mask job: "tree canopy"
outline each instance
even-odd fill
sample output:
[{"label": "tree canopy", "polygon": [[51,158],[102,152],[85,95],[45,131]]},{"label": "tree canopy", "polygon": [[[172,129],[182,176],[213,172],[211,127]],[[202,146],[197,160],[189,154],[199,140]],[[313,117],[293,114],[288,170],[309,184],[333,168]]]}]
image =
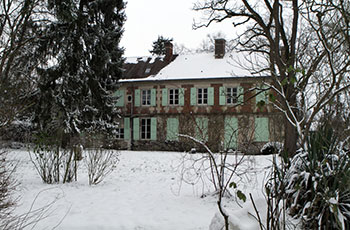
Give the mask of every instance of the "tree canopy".
[{"label": "tree canopy", "polygon": [[294,154],[298,146],[307,148],[306,141],[313,124],[323,113],[324,108],[339,99],[343,100],[346,96],[350,86],[349,74],[350,70],[349,47],[349,36],[350,6],[348,1],[338,0],[333,1],[319,0],[296,0],[284,1],[280,0],[262,1],[251,1],[207,0],[196,3],[193,9],[203,12],[205,20],[197,22],[194,27],[198,28],[210,25],[215,22],[220,22],[224,20],[231,20],[237,31],[242,31],[235,41],[235,49],[239,52],[247,52],[248,56],[258,57],[250,60],[255,68],[250,68],[251,72],[271,76],[271,82],[266,82],[265,85],[277,92],[277,97],[272,99],[275,105],[285,116],[285,150],[290,154]]},{"label": "tree canopy", "polygon": [[[59,130],[64,133],[77,134],[83,131],[91,132],[98,130],[102,132],[111,132],[115,126],[113,119],[116,113],[114,104],[117,98],[113,94],[118,87],[117,82],[122,73],[123,49],[119,45],[123,30],[123,25],[126,18],[124,10],[126,4],[121,0],[78,0],[74,1],[66,0],[61,1],[53,0],[40,1],[18,0],[1,1],[1,9],[3,13],[0,18],[1,29],[0,30],[2,50],[0,56],[1,92],[7,92],[1,96],[1,102],[7,101],[7,104],[1,103],[0,113],[11,108],[17,108],[9,117],[13,118],[29,107],[34,111],[36,123],[40,129],[46,132],[55,132]],[[2,125],[12,119],[2,119]]]},{"label": "tree canopy", "polygon": [[165,55],[166,53],[165,44],[169,42],[171,42],[174,40],[171,38],[166,38],[162,36],[158,36],[157,40],[153,42],[152,49],[151,51],[150,49],[150,53],[154,55]]}]

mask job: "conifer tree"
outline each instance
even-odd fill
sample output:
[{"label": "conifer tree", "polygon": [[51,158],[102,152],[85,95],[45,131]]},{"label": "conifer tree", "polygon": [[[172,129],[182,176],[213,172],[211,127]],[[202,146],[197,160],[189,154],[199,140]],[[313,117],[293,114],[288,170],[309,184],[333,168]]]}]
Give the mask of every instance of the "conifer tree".
[{"label": "conifer tree", "polygon": [[123,24],[125,20],[125,3],[121,0],[48,0],[48,7],[54,19],[47,28],[46,33],[38,49],[44,51],[47,63],[38,70],[39,80],[37,95],[36,121],[42,131],[54,134],[58,132],[70,137],[83,132],[103,132],[112,133],[114,126],[113,117],[116,113],[115,106],[115,98],[113,94],[117,87],[117,82],[122,73],[121,67],[123,62],[123,50],[119,45],[123,30]]},{"label": "conifer tree", "polygon": [[158,38],[157,40],[153,42],[152,48],[153,49],[149,51],[154,55],[164,55],[166,54],[165,45],[167,42],[171,42],[174,40],[171,38],[166,38],[162,36],[158,36]]}]

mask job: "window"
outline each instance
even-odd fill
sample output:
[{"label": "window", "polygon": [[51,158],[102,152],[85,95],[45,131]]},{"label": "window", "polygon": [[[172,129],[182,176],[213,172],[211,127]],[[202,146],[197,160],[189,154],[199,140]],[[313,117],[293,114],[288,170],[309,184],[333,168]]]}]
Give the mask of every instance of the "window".
[{"label": "window", "polygon": [[229,104],[233,104],[237,103],[237,88],[235,87],[230,87],[226,88],[226,103]]},{"label": "window", "polygon": [[257,107],[261,107],[267,104],[268,104],[269,100],[269,88],[265,85],[258,87],[258,89],[256,91],[256,104],[259,106]]},{"label": "window", "polygon": [[256,117],[255,120],[255,141],[260,142],[268,142],[269,140],[269,121],[267,117]]},{"label": "window", "polygon": [[145,74],[149,74],[151,72],[151,68],[148,68],[145,70]]},{"label": "window", "polygon": [[172,105],[178,105],[179,103],[179,89],[169,89],[169,104]]},{"label": "window", "polygon": [[167,121],[167,140],[174,141],[178,141],[179,125],[179,119],[177,118],[168,118]]},{"label": "window", "polygon": [[124,106],[124,90],[117,90],[115,94],[116,100],[117,98],[116,106],[120,107]]},{"label": "window", "polygon": [[226,116],[225,118],[224,134],[224,147],[227,149],[236,149],[237,145],[238,127],[238,121],[237,117],[230,116]]},{"label": "window", "polygon": [[141,94],[142,96],[142,105],[151,105],[151,90],[149,89],[145,89],[147,90],[142,90]]},{"label": "window", "polygon": [[198,88],[198,95],[197,93],[198,98],[197,103],[198,101],[198,105],[203,105],[208,104],[208,89],[206,88]]},{"label": "window", "polygon": [[124,139],[124,128],[117,128],[116,131],[117,131],[116,138],[119,139]]},{"label": "window", "polygon": [[195,134],[196,139],[201,140],[199,141],[204,141],[204,142],[208,141],[208,127],[209,119],[206,117],[198,117],[194,120],[196,121]]},{"label": "window", "polygon": [[146,140],[152,139],[151,138],[151,119],[149,118],[145,118],[141,119],[141,139]]}]

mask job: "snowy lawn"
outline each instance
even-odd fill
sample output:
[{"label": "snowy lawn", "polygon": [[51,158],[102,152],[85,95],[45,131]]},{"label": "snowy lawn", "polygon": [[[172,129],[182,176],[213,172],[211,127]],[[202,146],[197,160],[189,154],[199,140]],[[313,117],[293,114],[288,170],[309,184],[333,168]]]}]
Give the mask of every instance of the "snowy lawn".
[{"label": "snowy lawn", "polygon": [[[131,229],[147,229],[151,230],[164,229],[208,229],[214,216],[218,211],[215,196],[208,195],[201,199],[202,194],[209,194],[213,189],[208,181],[200,182],[193,185],[182,183],[180,174],[176,169],[182,158],[183,153],[171,152],[152,152],[120,151],[120,161],[116,170],[101,183],[95,186],[89,186],[87,172],[83,162],[81,162],[77,182],[51,185],[43,184],[32,163],[30,162],[28,152],[24,150],[16,150],[10,154],[20,161],[16,175],[20,183],[18,194],[20,198],[19,206],[16,210],[17,213],[24,213],[28,211],[35,199],[33,209],[39,208],[51,203],[50,211],[45,213],[45,217],[33,229],[53,229],[56,225],[58,229],[70,230]],[[262,192],[262,185],[271,161],[272,156],[257,156],[249,158],[249,172],[241,177],[240,189],[246,193],[248,200],[240,207],[233,198],[225,198],[225,208],[231,215],[231,219],[242,229],[258,229],[258,224],[248,212],[256,214],[249,199],[249,193],[253,194],[256,204],[264,217],[266,204]]]}]

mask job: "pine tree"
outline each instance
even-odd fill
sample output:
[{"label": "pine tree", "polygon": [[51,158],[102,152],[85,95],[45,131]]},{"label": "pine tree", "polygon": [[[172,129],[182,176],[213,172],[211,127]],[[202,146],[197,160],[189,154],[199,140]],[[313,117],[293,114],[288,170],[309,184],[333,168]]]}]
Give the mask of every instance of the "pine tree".
[{"label": "pine tree", "polygon": [[153,49],[149,51],[154,55],[164,55],[166,54],[165,45],[167,42],[171,42],[174,40],[171,38],[166,38],[162,36],[158,36],[158,38],[157,40],[153,42],[152,48]]},{"label": "pine tree", "polygon": [[43,39],[38,49],[43,50],[48,61],[46,66],[38,70],[39,79],[36,112],[36,121],[42,131],[55,135],[59,133],[71,137],[83,132],[112,133],[114,126],[113,117],[116,113],[115,106],[115,98],[113,94],[117,87],[117,82],[122,73],[121,67],[123,62],[123,49],[118,46],[122,35],[125,18],[124,8],[126,4],[121,0],[48,0],[48,7],[55,19],[47,28],[46,35]]}]

